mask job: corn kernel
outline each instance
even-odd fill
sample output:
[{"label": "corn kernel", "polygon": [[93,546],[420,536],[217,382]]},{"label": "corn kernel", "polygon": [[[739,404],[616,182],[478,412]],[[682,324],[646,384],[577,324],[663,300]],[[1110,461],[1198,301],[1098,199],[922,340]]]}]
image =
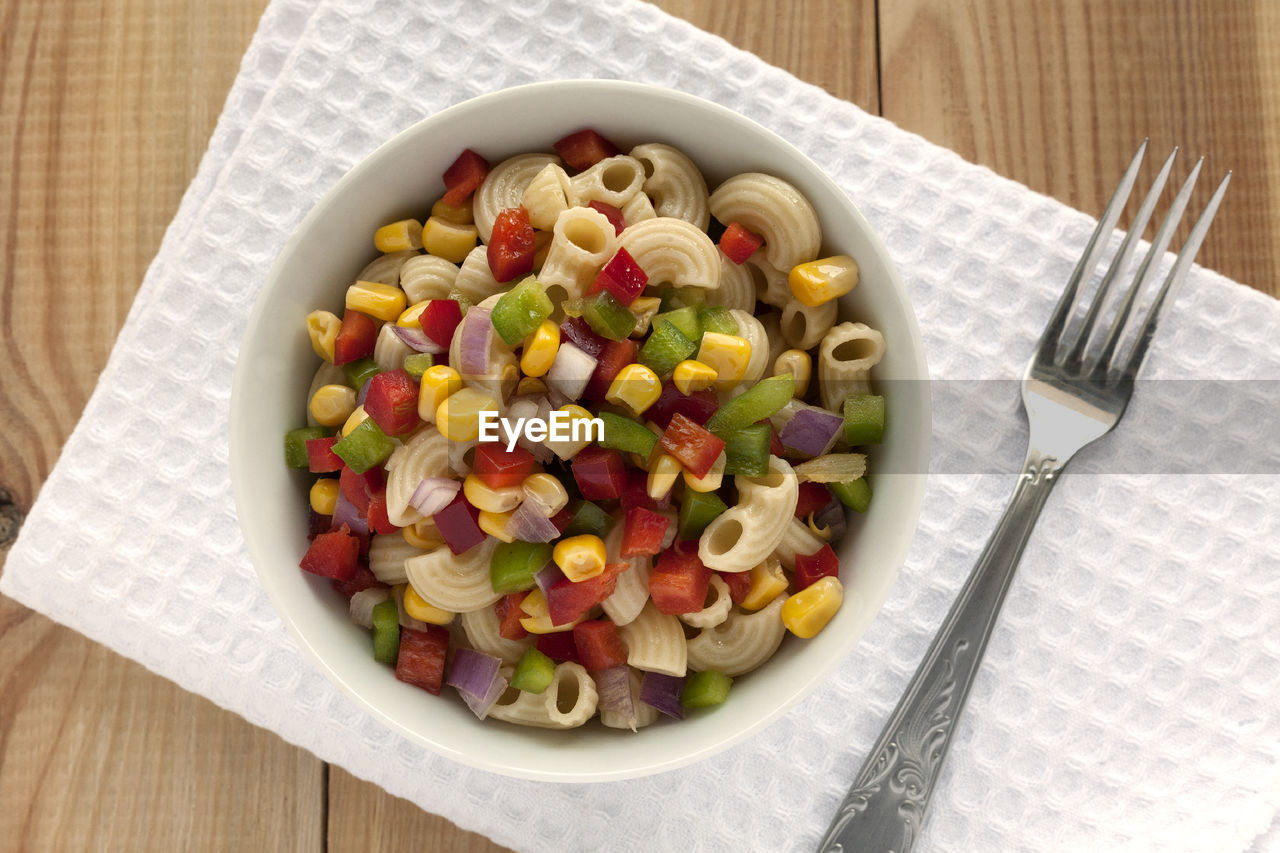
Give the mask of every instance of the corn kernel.
[{"label": "corn kernel", "polygon": [[798,637],[806,639],[814,637],[825,627],[841,606],[843,598],[843,586],[837,577],[827,575],[804,589],[790,596],[782,606],[781,617],[785,627]]},{"label": "corn kernel", "polygon": [[473,224],[474,220],[473,207],[470,199],[461,205],[449,205],[441,199],[433,204],[429,215],[457,225],[466,225]]},{"label": "corn kernel", "polygon": [[345,385],[330,384],[319,387],[309,401],[309,411],[318,424],[328,427],[336,427],[345,422],[355,409],[357,394],[355,390]]},{"label": "corn kernel", "polygon": [[406,307],[406,296],[403,290],[397,287],[376,282],[357,281],[348,287],[345,300],[345,307],[350,310],[359,311],[377,319],[389,322],[396,320]]},{"label": "corn kernel", "polygon": [[395,321],[395,325],[400,327],[421,328],[420,316],[431,300],[423,300],[412,305],[406,308]]},{"label": "corn kernel", "polygon": [[556,544],[553,553],[553,560],[570,581],[577,582],[599,575],[603,572],[606,562],[606,554],[604,542],[601,538],[592,534],[584,534],[563,539]]},{"label": "corn kernel", "polygon": [[681,472],[686,485],[690,489],[697,492],[712,492],[721,487],[727,461],[726,453],[722,451],[706,474],[701,477],[696,476],[686,469]]},{"label": "corn kernel", "polygon": [[741,336],[724,334],[715,332],[705,332],[696,360],[715,370],[717,375],[716,388],[729,389],[740,381],[744,375],[751,357],[751,343]]},{"label": "corn kernel", "polygon": [[493,536],[503,542],[510,543],[516,538],[511,530],[511,519],[514,513],[512,511],[500,512],[481,510],[478,514],[478,526],[486,533]]},{"label": "corn kernel", "polygon": [[549,518],[557,513],[568,504],[567,490],[560,480],[548,473],[535,473],[525,478],[521,486],[525,501],[538,510],[539,514]]},{"label": "corn kernel", "polygon": [[402,600],[405,612],[411,618],[434,625],[447,625],[451,623],[455,615],[454,613],[436,606],[428,602],[419,595],[412,585],[407,585],[404,590]]},{"label": "corn kernel", "polygon": [[527,377],[542,377],[548,372],[558,352],[560,344],[560,335],[559,328],[549,320],[544,320],[524,342],[520,363],[520,369]]},{"label": "corn kernel", "polygon": [[311,343],[316,354],[327,362],[332,363],[334,358],[334,351],[336,340],[341,324],[340,318],[328,311],[316,310],[306,316],[306,325]]},{"label": "corn kernel", "polygon": [[788,582],[778,558],[771,557],[753,567],[749,572],[751,584],[748,593],[740,604],[745,610],[755,611],[761,609],[787,590]]},{"label": "corn kernel", "polygon": [[522,612],[533,618],[548,616],[549,610],[545,595],[541,588],[534,588],[522,599],[520,605]]},{"label": "corn kernel", "polygon": [[382,226],[375,232],[374,239],[375,247],[381,252],[387,253],[422,248],[422,225],[415,219],[405,219]]},{"label": "corn kernel", "polygon": [[357,427],[363,421],[369,417],[362,404],[354,409],[341,428],[340,435],[344,437]]},{"label": "corn kernel", "polygon": [[527,376],[520,379],[517,385],[515,392],[515,396],[536,396],[545,395],[548,390],[546,385],[543,379]]},{"label": "corn kernel", "polygon": [[803,350],[797,349],[789,349],[779,354],[775,362],[773,373],[775,376],[791,373],[793,377],[794,387],[793,396],[798,399],[803,398],[808,389],[812,374],[812,360],[809,354]]},{"label": "corn kernel", "polygon": [[319,478],[312,486],[309,492],[309,501],[312,510],[321,515],[332,515],[336,506],[339,490],[339,481],[335,478]]},{"label": "corn kernel", "polygon": [[[569,434],[572,438],[565,440],[558,440],[550,438],[550,434],[542,443],[549,448],[562,460],[570,459],[590,443],[592,435],[589,425],[578,426],[571,421],[568,426]],[[572,420],[583,420],[592,421],[595,417],[584,408],[575,404],[567,404],[560,407],[558,411],[569,415]],[[579,440],[572,440],[573,435],[579,436]]]},{"label": "corn kernel", "polygon": [[788,276],[790,290],[797,300],[810,307],[821,305],[848,293],[859,283],[859,270],[856,262],[848,255],[839,255],[803,263],[793,267]]},{"label": "corn kernel", "polygon": [[708,365],[695,360],[686,360],[679,363],[673,371],[672,379],[677,389],[683,394],[687,396],[695,392],[709,388],[718,377],[717,371]]},{"label": "corn kernel", "polygon": [[650,463],[647,481],[647,493],[653,500],[660,500],[670,493],[676,481],[680,478],[683,468],[678,460],[672,455],[665,453],[661,453]]},{"label": "corn kernel", "polygon": [[661,384],[659,378],[650,368],[638,363],[633,363],[625,366],[618,372],[606,393],[606,400],[613,403],[626,406],[632,413],[638,416],[655,403],[661,394]]},{"label": "corn kernel", "polygon": [[401,533],[407,544],[425,550],[431,550],[444,544],[444,540],[435,524],[429,517],[411,525],[401,528]]},{"label": "corn kernel", "polygon": [[448,365],[434,365],[426,370],[421,377],[418,410],[420,418],[426,422],[431,423],[435,421],[437,411],[446,398],[459,391],[463,387],[461,378],[458,372]]},{"label": "corn kernel", "polygon": [[661,301],[660,297],[651,297],[641,296],[634,299],[629,307],[636,316],[637,320],[636,325],[632,332],[631,337],[642,337],[648,332],[653,318],[660,311]]},{"label": "corn kernel", "polygon": [[430,216],[422,230],[422,244],[429,254],[443,258],[453,263],[461,263],[475,246],[478,238],[478,229],[473,225],[456,224],[435,216]]},{"label": "corn kernel", "polygon": [[469,474],[463,481],[463,492],[467,501],[479,510],[500,513],[508,512],[518,507],[525,497],[521,486],[511,486],[499,488],[492,488],[475,474]]},{"label": "corn kernel", "polygon": [[438,429],[445,437],[453,441],[465,442],[478,438],[480,429],[479,425],[480,411],[499,411],[499,404],[491,395],[479,389],[468,387],[464,387],[445,399],[436,409],[435,420]]}]

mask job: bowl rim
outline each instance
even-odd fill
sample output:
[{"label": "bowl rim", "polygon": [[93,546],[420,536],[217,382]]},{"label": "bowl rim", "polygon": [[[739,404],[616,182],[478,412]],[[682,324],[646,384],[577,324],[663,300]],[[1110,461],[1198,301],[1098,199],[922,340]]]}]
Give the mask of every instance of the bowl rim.
[{"label": "bowl rim", "polygon": [[[251,500],[245,478],[234,475],[250,441],[244,413],[250,370],[240,353],[261,334],[270,294],[307,235],[334,200],[401,148],[417,144],[418,138],[437,126],[470,114],[568,87],[676,101],[685,106],[717,114],[718,119],[768,137],[827,186],[878,257],[901,306],[907,340],[894,346],[908,346],[920,368],[915,380],[928,380],[927,359],[915,311],[903,280],[884,243],[845,190],[804,152],[769,128],[721,104],[673,88],[624,80],[588,78],[544,81],[508,87],[469,98],[417,120],[364,156],[321,195],[284,241],[256,295],[237,353],[229,407],[229,465],[236,511],[248,556],[277,616],[326,679],[382,725],[437,754],[475,768],[521,779],[566,783],[614,781],[654,775],[694,764],[739,744],[776,721],[814,691],[850,656],[871,624],[843,643],[838,654],[831,654],[806,678],[790,681],[785,699],[747,724],[705,746],[674,756],[614,769],[564,770],[506,761],[495,751],[480,755],[458,749],[406,725],[354,688],[312,642],[290,608],[286,592],[262,556],[261,532],[244,521],[251,516]],[[895,584],[917,530],[927,482],[924,466],[916,473],[878,475],[908,479],[902,511],[911,521],[886,549],[891,568],[885,581],[887,591]],[[928,462],[933,408],[927,392],[920,398],[922,428],[909,454],[922,463]]]}]

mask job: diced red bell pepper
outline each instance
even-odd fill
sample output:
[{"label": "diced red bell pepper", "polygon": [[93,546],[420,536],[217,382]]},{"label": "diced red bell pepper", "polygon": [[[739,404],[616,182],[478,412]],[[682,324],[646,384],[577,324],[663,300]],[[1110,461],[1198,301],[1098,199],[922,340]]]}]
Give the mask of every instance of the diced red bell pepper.
[{"label": "diced red bell pepper", "polygon": [[605,216],[615,228],[615,236],[621,234],[626,226],[625,218],[621,210],[617,207],[604,202],[596,201],[590,201],[587,206]]},{"label": "diced red bell pepper", "polygon": [[751,586],[750,572],[716,572],[728,587],[731,600],[736,604],[741,604],[749,594]]},{"label": "diced red bell pepper", "polygon": [[455,206],[463,204],[480,185],[487,175],[490,167],[487,161],[471,149],[465,149],[443,174],[446,191],[442,199],[447,204]]},{"label": "diced red bell pepper", "polygon": [[396,679],[419,687],[438,696],[442,689],[449,643],[449,631],[442,626],[428,625],[424,631],[401,627],[398,656],[395,671]]},{"label": "diced red bell pepper", "polygon": [[306,440],[305,447],[308,459],[308,468],[311,473],[329,473],[341,470],[344,464],[343,460],[331,450],[338,439],[334,437],[326,437]]},{"label": "diced red bell pepper", "polygon": [[582,317],[569,317],[560,326],[561,337],[571,342],[585,353],[594,358],[598,358],[608,340],[594,332]]},{"label": "diced red bell pepper", "polygon": [[628,339],[621,341],[605,341],[600,353],[596,356],[597,364],[584,392],[586,399],[603,402],[609,388],[619,372],[627,365],[635,362],[638,351],[638,344],[635,340]]},{"label": "diced red bell pepper", "polygon": [[472,472],[487,485],[495,489],[519,485],[531,473],[535,460],[529,451],[517,444],[511,451],[498,443],[484,443],[476,447]]},{"label": "diced red bell pepper", "polygon": [[339,530],[317,535],[300,562],[300,567],[307,572],[340,581],[350,580],[357,573],[360,548],[358,540],[352,535],[344,524]]},{"label": "diced red bell pepper", "polygon": [[528,274],[532,271],[536,251],[534,231],[526,208],[520,207],[506,208],[499,212],[494,223],[491,238],[487,246],[487,260],[490,268],[497,282],[507,282]]},{"label": "diced red bell pepper", "polygon": [[421,422],[418,413],[419,385],[402,368],[378,373],[370,379],[364,403],[365,413],[389,436],[399,436],[411,431]]},{"label": "diced red bell pepper", "polygon": [[582,665],[590,672],[600,671],[615,666],[626,664],[628,655],[627,647],[619,635],[615,624],[608,620],[590,620],[577,624],[572,632]]},{"label": "diced red bell pepper", "polygon": [[386,481],[386,473],[384,468],[376,466],[361,474],[357,474],[344,465],[341,470],[339,479],[341,492],[356,508],[362,517],[366,516],[371,498],[374,494],[385,489]]},{"label": "diced red bell pepper", "polygon": [[572,471],[582,497],[591,501],[615,499],[621,496],[628,482],[628,469],[620,451],[589,444],[573,457],[571,464]]},{"label": "diced red bell pepper", "polygon": [[838,576],[839,566],[839,560],[829,544],[824,544],[821,549],[811,555],[796,554],[794,575],[797,591],[806,588],[820,579],[829,576],[834,577]]},{"label": "diced red bell pepper", "polygon": [[624,520],[624,530],[619,553],[622,558],[657,555],[661,552],[663,540],[671,523],[670,518],[642,507],[635,507],[627,510]]},{"label": "diced red bell pepper", "polygon": [[459,555],[484,541],[487,535],[478,525],[479,510],[466,501],[460,490],[453,501],[431,517],[453,554]]},{"label": "diced red bell pepper", "polygon": [[564,625],[582,617],[593,607],[608,598],[614,591],[618,575],[630,566],[625,563],[614,563],[606,565],[601,574],[584,580],[575,582],[566,578],[552,585],[546,592],[546,597],[550,619],[553,625]]},{"label": "diced red bell pepper", "polygon": [[553,660],[558,662],[569,661],[580,664],[581,660],[572,631],[562,631],[538,635],[534,645],[538,650]]},{"label": "diced red bell pepper", "polygon": [[334,365],[342,365],[354,360],[373,356],[378,330],[378,326],[372,318],[357,311],[347,310],[344,314],[335,342],[334,353]]},{"label": "diced red bell pepper", "polygon": [[689,395],[682,394],[673,383],[669,382],[663,385],[659,398],[645,413],[645,417],[663,429],[667,427],[673,414],[679,412],[699,425],[704,425],[719,407],[719,399],[712,389],[704,389]]},{"label": "diced red bell pepper", "polygon": [[833,496],[824,484],[812,482],[801,482],[798,489],[799,495],[794,515],[799,518],[807,518],[810,514],[822,509],[833,500]]},{"label": "diced red bell pepper", "polygon": [[678,412],[673,415],[660,440],[660,444],[663,450],[676,458],[682,466],[696,477],[705,476],[724,449],[725,442],[684,415]]},{"label": "diced red bell pepper", "polygon": [[673,491],[669,491],[661,498],[656,500],[649,496],[647,482],[647,473],[641,469],[629,468],[628,473],[628,479],[620,498],[621,506],[624,512],[636,507],[652,510],[664,509],[670,507]]},{"label": "diced red bell pepper", "polygon": [[358,592],[371,588],[385,587],[365,564],[361,563],[351,579],[344,581],[332,581],[333,588],[348,599]]},{"label": "diced red bell pepper", "polygon": [[563,534],[572,520],[573,516],[567,505],[554,515],[550,519],[553,524],[559,533]]},{"label": "diced red bell pepper", "polygon": [[700,611],[704,608],[711,572],[700,560],[695,549],[684,550],[671,548],[663,552],[651,572],[649,584],[650,595],[658,611],[665,614],[680,614]]},{"label": "diced red bell pepper", "polygon": [[719,247],[730,260],[739,265],[745,262],[764,242],[763,237],[750,231],[738,222],[733,222],[728,225],[719,242]]},{"label": "diced red bell pepper", "polygon": [[626,305],[630,305],[643,291],[648,282],[648,276],[625,248],[619,248],[613,257],[608,261],[597,275],[587,294],[591,294],[606,289]]},{"label": "diced red bell pepper", "polygon": [[779,432],[770,425],[770,454],[782,458],[785,454],[785,447],[780,438]]},{"label": "diced red bell pepper", "polygon": [[457,300],[449,299],[432,299],[419,315],[419,324],[428,337],[437,344],[447,349],[450,345],[456,329],[462,319],[461,307]]},{"label": "diced red bell pepper", "polygon": [[554,143],[554,149],[571,169],[583,171],[603,159],[617,155],[621,152],[616,146],[592,129],[583,129],[567,136]]},{"label": "diced red bell pepper", "polygon": [[385,488],[376,492],[371,496],[366,516],[371,531],[380,534],[389,534],[399,532],[400,528],[389,520]]},{"label": "diced red bell pepper", "polygon": [[494,607],[499,620],[499,635],[505,639],[514,640],[520,640],[527,636],[528,632],[522,627],[520,620],[526,616],[520,606],[528,592],[518,592],[506,595],[495,603]]}]

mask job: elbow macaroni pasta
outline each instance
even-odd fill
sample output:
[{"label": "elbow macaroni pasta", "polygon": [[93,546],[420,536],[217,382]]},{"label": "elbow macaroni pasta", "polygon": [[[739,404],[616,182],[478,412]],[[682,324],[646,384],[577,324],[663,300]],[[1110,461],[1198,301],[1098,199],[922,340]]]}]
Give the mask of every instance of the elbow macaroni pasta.
[{"label": "elbow macaroni pasta", "polygon": [[407,575],[405,571],[405,560],[427,553],[422,549],[412,546],[398,533],[392,534],[376,534],[371,537],[368,556],[370,570],[380,582],[392,586],[407,583]]},{"label": "elbow macaroni pasta", "polygon": [[[556,220],[548,253],[538,277],[556,305],[566,297],[582,297],[595,278],[617,249],[617,238],[615,228],[603,214],[591,208],[578,207],[565,210]],[[553,294],[553,288],[559,288],[563,295]]]},{"label": "elbow macaroni pasta", "polygon": [[399,272],[400,284],[410,304],[415,304],[426,300],[448,298],[459,272],[458,266],[444,259],[430,255],[417,255],[405,260]]},{"label": "elbow macaroni pasta", "polygon": [[[649,597],[649,581],[651,570],[651,559],[647,557],[625,558],[630,567],[618,576],[613,593],[601,603],[603,610],[617,626],[622,626],[633,622],[640,613]],[[608,563],[624,562],[618,554],[625,526],[618,522],[605,537],[606,557]]]},{"label": "elbow macaroni pasta", "polygon": [[621,209],[640,192],[645,180],[644,168],[636,159],[624,155],[606,158],[570,179],[572,195],[570,202],[576,206],[586,206],[593,201],[602,202]]},{"label": "elbow macaroni pasta", "polygon": [[733,604],[727,583],[718,575],[713,574],[710,579],[709,590],[712,595],[712,601],[704,606],[702,610],[696,612],[679,615],[680,620],[692,627],[702,629],[712,628],[724,622],[728,617]]},{"label": "elbow macaroni pasta", "polygon": [[718,288],[720,279],[720,252],[704,231],[681,219],[670,217],[658,217],[640,222],[625,229],[618,239],[618,246],[626,249],[648,276],[650,284],[669,283],[679,287]]},{"label": "elbow macaroni pasta", "polygon": [[397,526],[404,527],[422,521],[423,517],[409,502],[423,478],[449,476],[448,462],[449,442],[437,429],[427,427],[420,430],[394,451],[385,465],[387,472],[386,498],[388,520]]},{"label": "elbow macaroni pasta", "polygon": [[688,664],[696,671],[715,669],[731,677],[736,677],[756,669],[776,652],[785,634],[785,628],[781,619],[781,610],[786,597],[780,596],[756,612],[735,610],[723,623],[703,631],[688,641]]},{"label": "elbow macaroni pasta", "polygon": [[474,221],[483,242],[487,243],[491,240],[493,227],[498,214],[504,209],[520,206],[526,188],[547,165],[560,162],[558,158],[552,155],[532,153],[511,157],[492,168],[474,195],[473,210]]},{"label": "elbow macaroni pasta", "polygon": [[489,266],[487,255],[487,249],[483,246],[477,246],[468,253],[456,275],[450,293],[455,296],[460,294],[471,303],[480,303],[492,296],[498,295],[511,286],[498,283]]},{"label": "elbow macaroni pasta", "polygon": [[644,606],[639,615],[628,624],[618,627],[618,631],[628,651],[627,663],[634,668],[680,677],[685,675],[687,670],[687,646],[684,632],[678,619],[674,616],[661,614],[650,600]]},{"label": "elbow macaroni pasta", "polygon": [[809,201],[791,184],[779,178],[759,173],[744,173],[727,179],[710,195],[709,210],[720,222],[727,224],[737,222],[751,231],[764,237],[764,245],[761,250],[768,261],[774,268],[788,271],[796,265],[816,258],[821,244],[821,232],[815,211]]},{"label": "elbow macaroni pasta", "polygon": [[749,312],[753,311],[756,303],[755,284],[747,264],[735,264],[720,251],[720,274],[719,287],[707,293],[707,304]]},{"label": "elbow macaroni pasta", "polygon": [[833,328],[823,337],[819,354],[818,373],[823,407],[836,411],[847,397],[854,394],[866,394],[870,392],[869,374],[871,369],[881,361],[885,352],[885,343],[882,333],[862,323],[845,322]]},{"label": "elbow macaroni pasta", "polygon": [[793,299],[783,308],[780,323],[783,338],[790,347],[807,350],[816,346],[832,327],[837,317],[838,306],[836,301],[831,301],[815,307],[807,306]]},{"label": "elbow macaroni pasta", "polygon": [[[504,721],[542,728],[567,729],[581,726],[597,712],[598,694],[594,681],[581,665],[571,662],[563,662],[556,666],[551,684],[540,695],[517,690],[509,690],[490,708],[488,715]],[[511,673],[507,667],[502,674],[509,678]]]},{"label": "elbow macaroni pasta", "polygon": [[805,522],[797,518],[791,518],[788,523],[784,535],[772,553],[788,571],[793,571],[795,567],[795,560],[797,555],[811,555],[821,549],[825,542],[812,531]]},{"label": "elbow macaroni pasta", "polygon": [[[652,206],[657,216],[679,218],[705,231],[709,224],[708,190],[700,169],[685,155],[674,147],[660,143],[648,143],[634,147],[629,155],[640,162],[646,176],[643,186],[644,193],[652,200]],[[627,218],[628,225],[633,221]]]},{"label": "elbow macaroni pasta", "polygon": [[569,198],[571,191],[570,179],[562,167],[555,163],[549,163],[534,176],[522,194],[521,203],[529,213],[530,223],[535,229],[548,230],[553,228],[559,215],[570,207]]},{"label": "elbow macaroni pasta", "polygon": [[405,569],[408,581],[422,598],[429,603],[445,610],[462,613],[490,606],[503,596],[493,591],[489,574],[489,566],[497,541],[492,536],[460,555],[455,556],[447,546],[405,560]]},{"label": "elbow macaroni pasta", "polygon": [[460,615],[459,620],[470,645],[474,650],[495,656],[507,664],[514,665],[531,645],[530,639],[512,640],[502,637],[499,632],[500,622],[494,607],[483,607],[476,610],[464,612]]},{"label": "elbow macaroni pasta", "polygon": [[770,456],[767,475],[759,478],[734,477],[740,498],[737,504],[719,515],[707,526],[699,540],[699,557],[706,566],[716,571],[739,572],[748,571],[758,563],[762,554],[768,554],[776,548],[785,533],[787,522],[793,518],[798,499],[798,484],[790,464],[776,456]]},{"label": "elbow macaroni pasta", "polygon": [[408,260],[418,256],[417,250],[407,249],[381,255],[365,267],[355,280],[373,282],[399,287],[403,266]]},{"label": "elbow macaroni pasta", "polygon": [[380,371],[394,370],[402,367],[405,357],[415,351],[397,336],[393,331],[394,323],[385,323],[379,331],[376,340],[373,358]]}]

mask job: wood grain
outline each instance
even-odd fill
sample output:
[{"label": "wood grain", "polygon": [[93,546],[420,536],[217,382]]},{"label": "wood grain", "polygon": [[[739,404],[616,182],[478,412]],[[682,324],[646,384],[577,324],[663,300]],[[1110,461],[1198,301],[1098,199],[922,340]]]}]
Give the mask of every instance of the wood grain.
[{"label": "wood grain", "polygon": [[[1280,5],[1266,0],[1129,0],[970,0],[961,4],[936,0],[661,0],[657,5],[811,82],[1029,185],[1096,214],[1138,138],[1150,135],[1156,149],[1181,142],[1191,154],[1208,153],[1211,173],[1235,168],[1236,181],[1200,260],[1258,288],[1276,293],[1280,255],[1275,243],[1280,206]],[[85,404],[145,271],[199,161],[266,0],[0,0],[0,343],[11,363],[0,374],[0,490],[9,489],[19,510],[29,506]],[[501,850],[493,845],[316,759],[11,601],[0,603],[0,846],[40,849]]]}]

